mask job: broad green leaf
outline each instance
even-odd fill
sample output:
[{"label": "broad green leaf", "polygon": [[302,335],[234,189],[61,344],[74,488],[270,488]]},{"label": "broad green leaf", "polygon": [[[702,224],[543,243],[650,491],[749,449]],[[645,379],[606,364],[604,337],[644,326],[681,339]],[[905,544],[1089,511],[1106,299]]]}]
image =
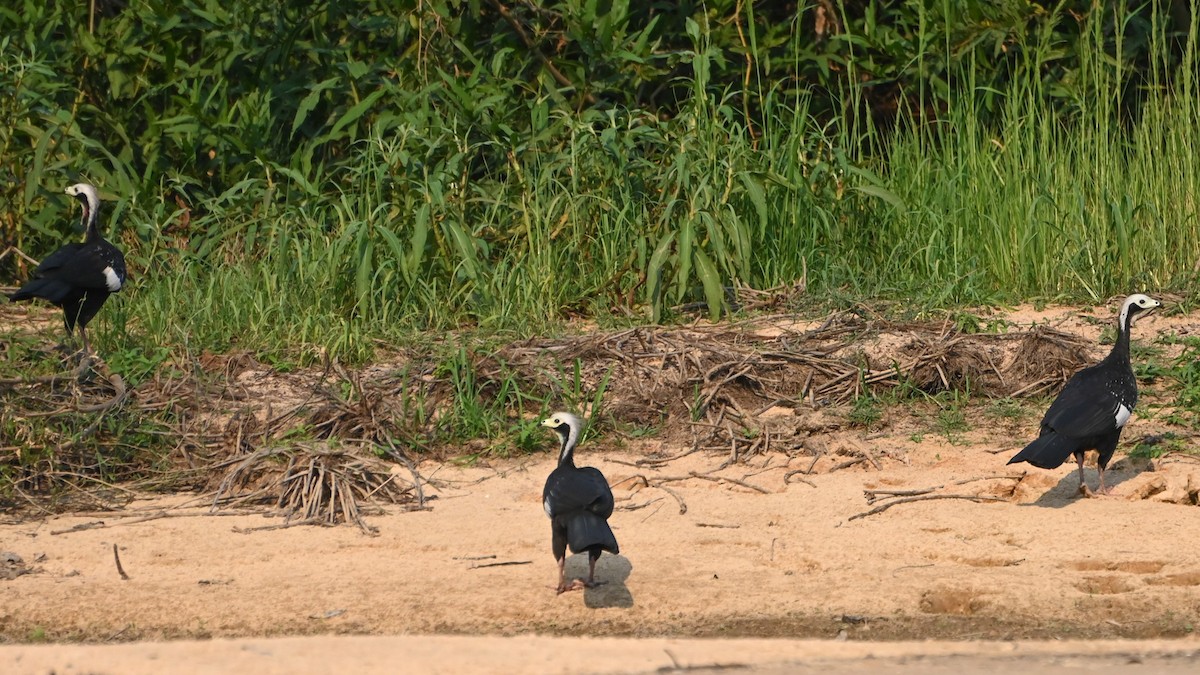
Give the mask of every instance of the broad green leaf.
[{"label": "broad green leaf", "polygon": [[430,232],[430,207],[428,203],[423,203],[417,211],[414,220],[414,230],[410,241],[409,254],[405,265],[415,277],[422,262],[428,236]]},{"label": "broad green leaf", "polygon": [[761,184],[755,177],[748,172],[743,171],[738,173],[738,178],[742,183],[751,202],[757,213],[760,235],[764,231],[767,224],[768,213],[765,192]]},{"label": "broad green leaf", "polygon": [[869,196],[881,199],[893,207],[900,210],[905,210],[906,206],[901,198],[891,191],[883,187],[872,185],[864,185],[862,186],[853,186],[852,189]]},{"label": "broad green leaf", "polygon": [[695,252],[695,258],[696,268],[701,280],[709,310],[709,318],[714,321],[719,319],[724,308],[724,288],[721,277],[713,263],[702,248],[696,247]]},{"label": "broad green leaf", "polygon": [[682,224],[678,237],[678,257],[676,273],[675,293],[671,299],[675,302],[681,300],[685,293],[690,282],[694,236],[693,223],[689,221]]},{"label": "broad green leaf", "polygon": [[675,232],[669,230],[660,239],[649,261],[647,268],[647,297],[652,309],[652,320],[656,323],[661,319],[662,291],[662,269],[671,250],[671,245],[675,239]]},{"label": "broad green leaf", "polygon": [[310,112],[315,108],[319,101],[322,92],[332,87],[341,78],[335,77],[331,77],[319,83],[311,88],[309,93],[303,98],[297,108],[293,121],[291,129],[291,136],[295,133],[304,122]]},{"label": "broad green leaf", "polygon": [[442,222],[443,229],[452,241],[460,259],[460,264],[464,267],[469,278],[474,281],[478,281],[480,271],[473,239],[465,230],[460,223],[447,219]]},{"label": "broad green leaf", "polygon": [[352,107],[341,116],[326,135],[326,138],[333,138],[346,126],[355,122],[371,109],[377,100],[387,93],[385,89],[380,89],[373,92],[357,104]]},{"label": "broad green leaf", "polygon": [[373,291],[372,284],[375,269],[373,253],[374,243],[371,239],[367,238],[360,250],[357,260],[356,281],[356,294],[360,304],[365,304]]}]

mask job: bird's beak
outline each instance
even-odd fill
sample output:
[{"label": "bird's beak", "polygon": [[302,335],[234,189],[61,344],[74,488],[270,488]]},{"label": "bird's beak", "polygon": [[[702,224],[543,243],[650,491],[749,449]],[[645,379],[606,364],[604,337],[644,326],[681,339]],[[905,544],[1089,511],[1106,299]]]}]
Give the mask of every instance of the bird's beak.
[{"label": "bird's beak", "polygon": [[548,417],[547,419],[543,419],[540,423],[541,426],[546,427],[551,427],[552,425],[551,421]]}]

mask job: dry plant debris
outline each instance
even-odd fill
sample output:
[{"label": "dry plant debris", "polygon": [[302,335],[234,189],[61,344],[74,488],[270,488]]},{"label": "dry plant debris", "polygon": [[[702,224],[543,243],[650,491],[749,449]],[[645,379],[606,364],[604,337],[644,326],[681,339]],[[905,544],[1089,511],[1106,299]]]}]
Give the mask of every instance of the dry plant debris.
[{"label": "dry plant debris", "polygon": [[[1025,476],[1025,473],[975,477],[956,481],[945,485],[941,485],[925,488],[902,490],[880,489],[868,489],[863,491],[868,504],[880,503],[870,510],[850,516],[847,521],[852,521],[881,513],[897,505],[928,500],[959,499],[978,502],[993,501],[1008,501],[1013,496],[1018,485]],[[972,483],[997,480],[1004,481],[1012,481],[1011,485],[997,487],[993,485],[990,490],[1002,494],[964,493],[949,493],[940,491],[948,487],[956,487]]]},{"label": "dry plant debris", "polygon": [[[822,410],[903,384],[931,393],[964,389],[983,397],[1030,396],[1052,388],[1089,360],[1089,341],[1046,327],[1003,333],[963,334],[943,322],[890,322],[861,311],[845,311],[815,322],[780,314],[727,324],[636,328],[516,341],[483,355],[465,351],[460,368],[469,370],[479,400],[488,406],[500,401],[512,423],[544,411],[535,408],[547,401],[583,403],[603,388],[599,423],[619,430],[648,429],[665,442],[683,445],[684,451],[638,459],[639,466],[656,469],[692,452],[719,453],[725,458],[716,471],[774,452],[805,459],[803,471],[788,473],[787,480],[802,481],[806,474],[863,466],[878,469],[882,458],[864,447],[828,447],[827,434],[844,424]],[[118,410],[152,420],[156,427],[146,433],[163,444],[157,464],[148,467],[143,455],[126,453],[137,488],[208,489],[213,508],[249,507],[275,510],[291,523],[353,523],[369,532],[361,516],[375,504],[389,503],[424,509],[426,496],[409,454],[464,454],[464,446],[440,444],[457,402],[443,356],[426,347],[386,362],[354,370],[329,359],[319,368],[280,373],[243,352],[177,359],[131,389],[99,361],[93,379],[80,382],[76,373],[42,380],[0,380],[0,413],[15,431],[0,439],[0,450],[30,446],[30,434],[61,414],[89,416],[74,435],[59,438],[36,466],[0,457],[27,475],[15,483],[28,504],[65,482],[94,510],[117,509],[130,488],[94,481],[94,458],[121,446],[123,439],[103,434],[102,419]],[[663,483],[680,478],[716,480],[759,491],[753,483],[713,475],[656,478],[653,483],[687,508]],[[501,402],[502,392],[515,385],[524,394]],[[408,470],[397,474],[392,459]]]},{"label": "dry plant debris", "polygon": [[232,464],[213,496],[213,509],[267,504],[285,517],[285,526],[296,524],[334,525],[342,522],[355,524],[366,534],[376,534],[376,529],[365,522],[362,517],[371,511],[380,513],[379,504],[402,504],[420,508],[416,495],[419,478],[415,475],[411,483],[394,471],[384,462],[357,450],[302,445],[284,448],[264,448],[244,456]]}]

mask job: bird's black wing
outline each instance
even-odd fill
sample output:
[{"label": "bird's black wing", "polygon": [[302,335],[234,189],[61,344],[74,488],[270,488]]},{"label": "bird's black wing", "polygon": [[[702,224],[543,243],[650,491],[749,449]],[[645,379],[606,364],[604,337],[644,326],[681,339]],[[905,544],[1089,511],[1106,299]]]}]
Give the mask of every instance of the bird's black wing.
[{"label": "bird's black wing", "polygon": [[59,274],[63,269],[72,267],[76,258],[85,246],[81,243],[71,243],[61,247],[42,260],[32,273],[33,278]]},{"label": "bird's black wing", "polygon": [[69,244],[60,248],[45,259],[34,271],[34,276],[38,278],[54,278],[79,289],[112,290],[109,285],[110,278],[103,272],[107,268],[111,268],[118,281],[117,291],[123,285],[126,277],[124,258],[120,251],[106,241],[102,240],[97,242],[81,244]]},{"label": "bird's black wing", "polygon": [[1043,430],[1050,429],[1066,437],[1083,438],[1117,430],[1116,413],[1122,403],[1116,392],[1119,388],[1112,369],[1103,367],[1108,364],[1100,364],[1079,372],[1071,378],[1047,411],[1042,421]]},{"label": "bird's black wing", "polygon": [[[548,513],[552,517],[580,510],[588,510],[607,518],[612,512],[614,500],[610,489],[602,474],[594,468],[587,468],[568,471],[553,471],[547,480],[543,492],[544,503]],[[602,512],[607,507],[607,513]]]},{"label": "bird's black wing", "polygon": [[595,489],[596,498],[588,506],[589,510],[606,519],[610,517],[615,507],[615,501],[610,487],[602,473],[594,467],[584,467],[580,470],[588,475]]}]

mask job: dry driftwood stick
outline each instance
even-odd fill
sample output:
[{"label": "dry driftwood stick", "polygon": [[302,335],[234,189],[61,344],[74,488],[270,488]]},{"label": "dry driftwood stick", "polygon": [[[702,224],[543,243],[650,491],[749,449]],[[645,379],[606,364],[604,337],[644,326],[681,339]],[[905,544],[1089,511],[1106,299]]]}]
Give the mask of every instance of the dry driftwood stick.
[{"label": "dry driftwood stick", "polygon": [[[24,260],[35,267],[40,263],[28,255],[18,247],[9,245],[3,252],[0,252],[0,260],[2,260],[10,255],[14,255]],[[5,287],[5,291],[9,291],[9,287]]]},{"label": "dry driftwood stick", "polygon": [[938,485],[926,488],[903,490],[875,489],[865,489],[864,494],[869,504],[882,499],[901,496],[913,496],[927,494],[939,489],[949,486],[959,486],[974,482],[989,480],[1018,480],[1024,477],[1024,474],[1000,474],[1002,475],[983,476],[959,480],[942,485]]},{"label": "dry driftwood stick", "polygon": [[531,564],[534,561],[528,560],[522,561],[506,561],[481,564],[473,564],[467,569],[479,569],[491,567],[508,566]]},{"label": "dry driftwood stick", "polygon": [[106,527],[105,521],[91,521],[93,522],[81,523],[66,529],[58,530],[53,530],[49,533],[52,535],[57,535],[81,531],[98,528]]},{"label": "dry driftwood stick", "polygon": [[[784,475],[784,481],[785,485],[790,483],[793,476],[800,474],[806,474],[810,472],[803,470],[793,470]],[[804,478],[796,478],[795,480],[806,484],[816,489],[816,484],[809,480]]]},{"label": "dry driftwood stick", "polygon": [[961,499],[978,502],[985,501],[996,501],[1003,502],[1008,500],[1002,498],[983,495],[948,494],[924,494],[900,498],[878,506],[868,511],[850,516],[847,521],[855,520],[880,513],[892,507],[900,504],[926,500],[951,499]]},{"label": "dry driftwood stick", "polygon": [[664,458],[645,458],[639,459],[634,462],[634,466],[659,466],[687,456],[692,454],[699,450],[699,444],[694,444],[690,449],[672,456]]},{"label": "dry driftwood stick", "polygon": [[[103,361],[97,360],[97,366],[95,370],[111,383],[115,393],[109,400],[96,404],[78,407],[79,412],[96,412],[103,413],[121,404],[126,399],[127,391],[123,378],[119,375],[111,372]],[[93,424],[98,425],[99,419]]]},{"label": "dry driftwood stick", "polygon": [[627,511],[634,511],[642,509],[662,500],[663,498],[659,497],[643,502],[634,504],[634,503],[618,506],[617,509]]},{"label": "dry driftwood stick", "polygon": [[1036,392],[1055,383],[1057,379],[1048,377],[1034,382],[1011,393],[1009,397],[1015,398],[1027,394],[1032,395]]},{"label": "dry driftwood stick", "polygon": [[866,456],[860,456],[840,463],[836,465],[829,470],[829,474],[835,471],[853,466],[857,464],[866,462],[867,460]]},{"label": "dry driftwood stick", "polygon": [[231,528],[233,532],[246,534],[256,532],[283,529],[299,526],[308,525],[324,524],[324,520],[320,517],[311,517],[302,520],[287,522],[280,524],[269,525],[256,527],[244,528],[235,526]]},{"label": "dry driftwood stick", "polygon": [[824,451],[817,451],[814,455],[812,461],[807,469],[803,470],[802,472],[807,475],[811,475],[813,471],[818,460],[824,455]]},{"label": "dry driftwood stick", "polygon": [[[640,481],[641,484],[648,488],[652,488],[664,491],[675,499],[679,506],[679,515],[686,514],[688,508],[682,496],[673,490],[659,483],[653,483],[645,476],[641,474],[635,474],[614,483],[613,487],[622,483],[633,480]],[[689,477],[673,477],[666,480],[683,480]],[[645,505],[649,505],[653,500]]]},{"label": "dry driftwood stick", "polygon": [[682,515],[686,514],[688,508],[682,496],[673,490],[661,485],[655,485],[654,487],[663,491],[672,496],[679,504],[679,514]]},{"label": "dry driftwood stick", "polygon": [[945,487],[944,485],[932,486],[934,487],[905,490],[863,490],[868,504],[872,504],[881,499],[886,499],[894,497],[913,496],[930,493],[938,489]]},{"label": "dry driftwood stick", "polygon": [[68,380],[78,381],[86,371],[90,364],[90,359],[84,357],[78,365],[70,371],[42,376],[19,378],[8,378],[0,379],[0,385],[9,388],[24,384],[48,384],[52,386],[57,384],[61,381]]},{"label": "dry driftwood stick", "polygon": [[873,466],[877,471],[882,470],[880,465],[874,456],[869,449],[865,449],[861,451],[866,458]]},{"label": "dry driftwood stick", "polygon": [[118,549],[118,545],[114,543],[113,546],[113,550],[114,558],[117,570],[122,580],[129,580],[129,577],[124,570],[119,557]]},{"label": "dry driftwood stick", "polygon": [[764,494],[772,494],[769,490],[749,483],[740,479],[716,476],[711,476],[693,471],[688,473],[692,477],[718,482],[724,481],[754,490]]}]

